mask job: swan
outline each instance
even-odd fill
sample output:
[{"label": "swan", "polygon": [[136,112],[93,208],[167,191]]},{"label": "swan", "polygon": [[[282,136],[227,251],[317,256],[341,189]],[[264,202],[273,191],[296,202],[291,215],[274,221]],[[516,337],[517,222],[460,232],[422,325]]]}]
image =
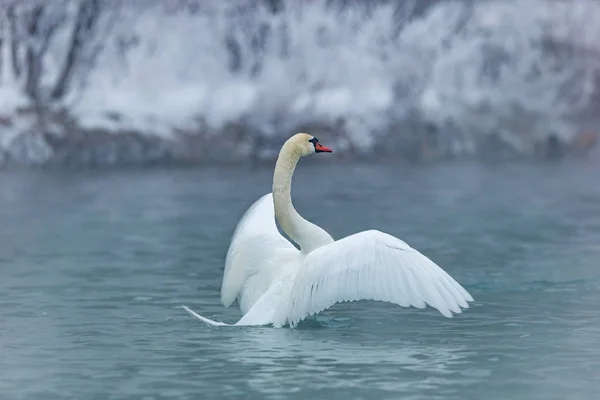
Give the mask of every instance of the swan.
[{"label": "swan", "polygon": [[[461,285],[435,263],[400,239],[378,230],[366,230],[335,241],[324,229],[302,217],[295,209],[291,199],[291,185],[293,173],[300,158],[317,153],[332,153],[331,149],[322,145],[316,137],[306,133],[296,133],[284,143],[277,158],[273,178],[272,192],[261,197],[245,212],[234,231],[226,257],[221,290],[221,302],[227,308],[237,300],[243,316],[236,324],[229,324],[205,318],[184,305],[184,309],[195,318],[214,326],[258,326],[271,325],[278,328],[286,326],[294,328],[303,320],[340,302],[366,300],[389,302],[405,307],[425,308],[427,304],[436,309],[444,316],[450,318],[467,308],[474,299]],[[300,250],[278,232],[276,221],[288,237],[299,246]]]}]

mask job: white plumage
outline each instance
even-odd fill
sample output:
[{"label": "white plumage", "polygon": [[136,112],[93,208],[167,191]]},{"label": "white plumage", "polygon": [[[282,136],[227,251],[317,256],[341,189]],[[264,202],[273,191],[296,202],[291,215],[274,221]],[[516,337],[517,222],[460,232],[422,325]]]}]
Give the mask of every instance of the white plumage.
[{"label": "white plumage", "polygon": [[246,313],[249,308],[268,287],[274,278],[278,274],[282,264],[286,259],[295,257],[298,250],[280,234],[275,223],[272,194],[268,193],[258,200],[248,209],[238,224],[235,231],[226,257],[224,274],[221,291],[221,303],[228,308],[240,295],[240,306],[242,313]]},{"label": "white plumage", "polygon": [[468,308],[468,302],[473,300],[466,290],[444,271],[428,258],[399,239],[377,230],[368,230],[344,238],[315,250],[306,256],[295,278],[288,302],[287,321],[293,326],[306,317],[320,312],[341,301],[373,300],[389,302],[405,307],[413,306],[419,308],[423,308],[428,305],[436,309],[445,317],[452,317],[452,313],[461,313],[461,308]]},{"label": "white plumage", "polygon": [[[325,148],[309,134],[297,134],[287,141],[281,151],[275,170],[273,192],[263,196],[248,209],[236,227],[226,258],[221,293],[221,302],[228,307],[237,299],[243,316],[235,325],[267,325],[295,327],[301,321],[330,307],[339,302],[363,300],[373,300],[393,303],[403,307],[423,308],[428,305],[436,309],[447,318],[462,312],[460,308],[468,308],[473,298],[458,282],[428,258],[399,239],[377,230],[363,231],[335,241],[321,228],[307,221],[298,214],[292,205],[290,191],[292,174],[299,158]],[[191,315],[209,324],[218,326],[229,325],[206,318],[183,306]],[[300,251],[280,234],[276,225],[276,217],[288,236],[300,246]]]}]

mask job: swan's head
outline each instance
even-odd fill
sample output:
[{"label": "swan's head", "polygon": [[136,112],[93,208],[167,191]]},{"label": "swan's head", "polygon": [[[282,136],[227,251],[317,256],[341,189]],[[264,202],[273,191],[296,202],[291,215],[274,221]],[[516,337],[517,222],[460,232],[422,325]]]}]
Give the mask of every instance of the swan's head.
[{"label": "swan's head", "polygon": [[323,152],[332,153],[332,149],[322,145],[317,138],[313,136],[306,133],[298,133],[288,139],[288,143],[294,146],[295,149],[299,152],[301,156],[307,156],[315,153],[319,153]]}]

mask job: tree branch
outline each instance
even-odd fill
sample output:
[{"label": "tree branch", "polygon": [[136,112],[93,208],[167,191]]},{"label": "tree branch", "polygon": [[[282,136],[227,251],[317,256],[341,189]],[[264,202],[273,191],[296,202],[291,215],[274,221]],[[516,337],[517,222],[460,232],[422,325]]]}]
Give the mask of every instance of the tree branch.
[{"label": "tree branch", "polygon": [[94,29],[99,17],[100,11],[100,4],[99,0],[83,0],[80,4],[76,19],[75,25],[70,40],[70,46],[58,79],[55,84],[51,94],[52,100],[59,100],[65,95],[71,82],[76,65],[84,44],[86,36],[90,34]]}]

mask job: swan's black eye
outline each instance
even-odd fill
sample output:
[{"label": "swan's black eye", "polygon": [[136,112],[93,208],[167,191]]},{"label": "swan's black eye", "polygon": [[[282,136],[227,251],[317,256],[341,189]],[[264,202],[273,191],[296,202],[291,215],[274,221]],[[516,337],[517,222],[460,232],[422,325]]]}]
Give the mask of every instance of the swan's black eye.
[{"label": "swan's black eye", "polygon": [[314,137],[308,141],[314,145],[312,146],[316,146],[316,144],[320,141],[315,137]]}]

